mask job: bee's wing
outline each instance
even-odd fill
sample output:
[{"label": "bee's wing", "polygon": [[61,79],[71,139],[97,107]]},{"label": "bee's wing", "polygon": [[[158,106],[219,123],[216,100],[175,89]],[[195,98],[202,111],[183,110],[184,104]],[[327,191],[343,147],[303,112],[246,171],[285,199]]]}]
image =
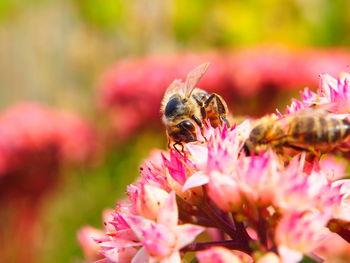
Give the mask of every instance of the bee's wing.
[{"label": "bee's wing", "polygon": [[175,79],[167,88],[164,95],[164,98],[179,92],[182,93],[184,93],[184,89],[183,86],[184,86],[181,80],[179,79]]},{"label": "bee's wing", "polygon": [[187,76],[185,84],[185,88],[186,90],[185,95],[186,97],[190,97],[192,92],[199,81],[203,76],[207,70],[209,66],[209,64],[211,63],[207,62],[200,65],[190,72]]}]

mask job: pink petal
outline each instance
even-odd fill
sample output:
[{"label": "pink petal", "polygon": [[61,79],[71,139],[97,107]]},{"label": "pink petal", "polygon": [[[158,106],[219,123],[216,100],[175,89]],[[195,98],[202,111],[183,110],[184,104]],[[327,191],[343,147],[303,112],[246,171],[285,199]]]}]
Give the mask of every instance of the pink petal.
[{"label": "pink petal", "polygon": [[179,252],[176,252],[174,253],[167,258],[165,259],[160,260],[160,263],[181,263],[181,258]]},{"label": "pink petal", "polygon": [[283,263],[299,263],[303,256],[300,252],[290,249],[287,247],[283,245],[282,245],[278,247],[278,251],[282,260]]},{"label": "pink petal", "polygon": [[208,158],[208,149],[206,146],[190,143],[185,145],[187,146],[186,147],[190,153],[192,162],[195,164],[198,169],[204,169],[206,165]]},{"label": "pink petal", "polygon": [[178,220],[178,208],[177,206],[175,193],[176,192],[172,191],[169,196],[169,197],[159,211],[158,218],[157,216],[157,221],[158,223],[169,227],[170,228],[177,226]]},{"label": "pink petal", "polygon": [[114,239],[113,240],[100,243],[99,245],[102,247],[106,247],[106,248],[110,247],[117,248],[126,248],[130,247],[139,246],[141,245],[141,243],[132,241],[132,240]]},{"label": "pink petal", "polygon": [[125,263],[130,262],[137,252],[137,249],[133,248],[126,248],[118,249],[114,248],[102,252],[102,254],[105,258],[106,257],[107,262],[112,262]]},{"label": "pink petal", "polygon": [[212,171],[210,175],[210,181],[208,185],[208,192],[209,196],[213,201],[221,210],[226,211],[232,211],[236,208],[241,207],[242,201],[241,193],[238,185],[236,180],[230,176],[221,173],[216,171]]},{"label": "pink petal", "polygon": [[221,247],[212,247],[212,248],[199,252],[196,255],[200,263],[242,263],[242,261],[228,249]]},{"label": "pink petal", "polygon": [[147,249],[141,248],[134,257],[131,262],[132,263],[148,263],[150,262],[150,258],[146,250]]},{"label": "pink petal", "polygon": [[177,241],[177,245],[178,249],[179,249],[191,243],[196,237],[198,235],[206,229],[203,227],[198,226],[190,224],[183,224],[185,225],[180,225],[176,227],[176,232],[178,240]]},{"label": "pink petal", "polygon": [[267,253],[256,262],[259,263],[280,263],[281,261],[279,257],[274,253],[270,252]]},{"label": "pink petal", "polygon": [[149,230],[155,223],[152,221],[144,218],[140,216],[124,216],[125,219],[130,226],[130,227],[135,234],[138,238],[140,240],[144,240],[144,231]]},{"label": "pink petal", "polygon": [[97,259],[98,257],[98,251],[100,250],[100,246],[98,244],[94,239],[105,238],[106,236],[105,232],[101,230],[88,226],[84,226],[79,230],[77,234],[78,242],[79,242],[84,254],[85,258],[89,259],[87,260],[93,261]]},{"label": "pink petal", "polygon": [[144,233],[144,239],[143,244],[148,253],[153,257],[162,258],[167,257],[173,252],[175,244],[176,244],[176,233],[172,232],[170,229],[163,225],[158,224],[153,227]]},{"label": "pink petal", "polygon": [[189,189],[207,184],[209,181],[209,179],[207,175],[205,175],[205,173],[201,171],[199,171],[190,176],[186,181],[184,185],[182,190],[185,191],[189,190]]}]

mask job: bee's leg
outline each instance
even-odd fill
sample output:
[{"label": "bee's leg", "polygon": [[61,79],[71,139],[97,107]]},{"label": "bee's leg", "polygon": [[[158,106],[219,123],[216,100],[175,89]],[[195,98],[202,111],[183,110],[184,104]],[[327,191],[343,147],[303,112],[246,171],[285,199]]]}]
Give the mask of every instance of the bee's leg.
[{"label": "bee's leg", "polygon": [[[180,155],[185,156],[184,147],[184,145],[180,142],[175,142],[173,145],[173,147]],[[179,150],[176,146],[178,145],[181,145],[181,153]]]},{"label": "bee's leg", "polygon": [[196,123],[200,128],[201,134],[207,143],[207,138],[205,136],[203,130],[203,124],[199,119],[199,118],[194,115],[191,116],[191,117]]},{"label": "bee's leg", "polygon": [[204,104],[204,108],[207,108],[212,101],[215,100],[219,116],[221,123],[226,123],[227,127],[230,127],[230,125],[226,117],[227,112],[228,112],[226,103],[225,102],[218,94],[212,93],[209,97],[205,102]]},{"label": "bee's leg", "polygon": [[301,152],[304,152],[302,151],[306,152],[310,152],[310,149],[304,148],[289,144],[285,144],[285,146]]},{"label": "bee's leg", "polygon": [[295,150],[299,152],[306,152],[307,154],[307,161],[312,162],[312,163],[316,160],[320,160],[322,153],[319,151],[315,149],[310,147],[308,148],[304,148],[288,144],[286,144],[286,146]]},{"label": "bee's leg", "polygon": [[197,96],[193,95],[193,97],[200,108],[202,120],[206,119],[207,115],[206,117],[206,114],[205,106],[202,100]]},{"label": "bee's leg", "polygon": [[309,149],[309,151],[311,154],[311,156],[308,156],[307,160],[311,162],[312,163],[317,163],[314,161],[319,161],[321,159],[322,153],[322,152],[316,149],[312,148],[313,149]]},{"label": "bee's leg", "polygon": [[230,124],[227,118],[222,116],[220,116],[220,120],[221,122],[226,124],[227,128],[230,128]]}]

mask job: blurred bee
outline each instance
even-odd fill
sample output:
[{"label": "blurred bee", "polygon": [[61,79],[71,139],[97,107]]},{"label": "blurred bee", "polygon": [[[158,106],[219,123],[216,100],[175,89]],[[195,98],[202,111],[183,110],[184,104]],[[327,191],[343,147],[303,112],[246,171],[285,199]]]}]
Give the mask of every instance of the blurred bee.
[{"label": "blurred bee", "polygon": [[258,121],[251,131],[249,136],[243,148],[248,156],[253,153],[258,153],[261,151],[265,151],[269,148],[273,148],[278,153],[285,154],[284,149],[288,148],[289,150],[293,149],[297,151],[305,151],[310,152],[317,156],[321,153],[328,152],[332,150],[342,142],[346,140],[350,134],[350,121],[338,118],[328,112],[311,108],[304,111],[290,115],[286,117],[279,119],[275,116],[270,116],[264,117]]},{"label": "blurred bee", "polygon": [[207,120],[210,122],[211,126],[216,127],[223,123],[230,126],[226,117],[228,112],[226,103],[217,93],[209,94],[205,91],[195,87],[207,70],[209,63],[203,63],[188,74],[185,82],[184,83],[180,80],[176,80],[170,85],[166,91],[161,104],[161,108],[162,120],[166,127],[166,131],[169,139],[168,148],[173,141],[173,145],[176,149],[176,145],[191,142],[197,140],[197,129],[202,130]]}]

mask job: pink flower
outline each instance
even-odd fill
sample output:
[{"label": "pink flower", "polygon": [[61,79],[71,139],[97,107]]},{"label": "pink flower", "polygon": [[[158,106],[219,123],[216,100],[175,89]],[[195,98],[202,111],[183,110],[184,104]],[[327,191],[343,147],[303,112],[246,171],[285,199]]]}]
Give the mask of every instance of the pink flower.
[{"label": "pink flower", "polygon": [[[141,178],[128,188],[129,201],[120,204],[115,211],[112,223],[116,231],[111,231],[106,240],[101,240],[102,254],[112,262],[116,262],[120,254],[127,250],[128,255],[132,255],[135,262],[152,262],[156,260],[163,262],[179,262],[180,256],[179,251],[194,251],[213,246],[219,246],[239,250],[251,255],[253,250],[251,244],[258,242],[261,251],[277,249],[278,255],[265,256],[265,263],[270,258],[277,263],[280,255],[282,262],[298,262],[303,256],[311,253],[330,232],[327,224],[334,219],[350,220],[345,217],[348,208],[346,204],[348,196],[347,181],[333,181],[327,170],[323,170],[317,161],[311,164],[305,160],[305,154],[297,155],[288,162],[282,161],[272,150],[255,156],[245,156],[241,149],[246,136],[244,132],[247,122],[230,129],[223,127],[213,128],[209,126],[204,132],[208,134],[206,142],[193,142],[185,145],[183,154],[172,150],[168,154],[160,152],[142,166]],[[206,243],[191,243],[199,233],[203,231],[203,226],[217,230],[215,241]],[[341,173],[341,170],[332,169],[332,173]],[[262,257],[254,260],[264,262]]]},{"label": "pink flower", "polygon": [[88,226],[84,226],[78,231],[77,235],[78,241],[83,251],[85,257],[89,262],[93,262],[101,258],[98,253],[99,249],[100,251],[100,246],[96,243],[94,239],[102,238],[105,234],[104,231]]},{"label": "pink flower", "polygon": [[258,263],[281,263],[281,261],[280,257],[275,254],[276,253],[269,252],[267,253],[260,258],[257,262]]},{"label": "pink flower", "polygon": [[337,210],[334,213],[334,218],[340,219],[345,221],[350,222],[350,179],[345,179],[336,181],[332,184],[333,186],[334,187],[340,187],[341,200]]},{"label": "pink flower", "polygon": [[32,262],[33,256],[35,235],[38,225],[38,220],[43,197],[54,189],[59,180],[61,167],[66,164],[83,164],[93,160],[96,154],[98,144],[97,135],[91,125],[74,113],[64,112],[34,103],[22,103],[10,107],[0,113],[0,201],[2,209],[3,223],[2,227],[10,230],[0,232],[0,240],[5,240],[9,242],[0,242],[1,257],[0,261],[5,262],[13,261],[13,251],[23,251],[17,255],[18,262]]},{"label": "pink flower", "polygon": [[109,223],[112,219],[112,210],[108,209],[103,211],[104,231],[90,226],[84,226],[77,231],[77,236],[78,242],[82,249],[85,257],[89,262],[93,262],[97,260],[102,258],[99,252],[101,248],[96,241],[97,240],[105,238],[105,234],[113,231],[112,227]]},{"label": "pink flower", "polygon": [[311,91],[307,87],[301,94],[301,101],[295,100],[297,99],[292,99],[292,103],[291,106],[287,107],[286,114],[294,113],[307,108],[314,105],[323,106],[332,113],[339,114],[344,114],[345,117],[349,117],[350,111],[350,74],[342,72],[337,80],[331,76],[327,74],[321,74],[319,87],[316,93]]},{"label": "pink flower", "polygon": [[[335,232],[346,241],[350,241],[350,231],[348,227],[350,223],[349,201],[350,191],[348,179],[338,180],[344,176],[344,166],[325,153],[326,159],[308,158],[312,153],[301,152],[290,159],[273,148],[255,155],[247,155],[244,150],[244,145],[254,125],[248,120],[231,128],[224,125],[214,129],[208,122],[198,136],[198,141],[185,144],[181,150],[171,149],[167,152],[154,150],[151,157],[141,166],[139,179],[128,187],[128,198],[117,205],[105,237],[99,240],[105,262],[181,262],[181,258],[189,251],[198,251],[197,256],[200,262],[251,262],[264,263],[270,262],[297,263],[305,257],[318,258],[315,253],[324,241]],[[292,106],[287,109],[287,114],[310,108],[315,104],[326,104],[328,99],[335,98],[331,90],[316,93],[306,90],[302,94],[302,101],[294,100]],[[339,117],[344,113],[335,111],[339,105],[345,105],[344,100],[334,100],[332,107],[334,116]],[[338,81],[335,89],[334,82],[328,78],[330,88],[339,91]],[[208,234],[196,237],[207,228]],[[282,113],[275,118],[283,118]]]},{"label": "pink flower", "polygon": [[329,217],[317,212],[305,212],[301,213],[293,213],[284,215],[276,228],[276,242],[278,245],[278,251],[282,259],[282,262],[289,263],[296,263],[300,261],[305,253],[309,253],[321,244],[321,243],[330,233],[326,227]]},{"label": "pink flower", "polygon": [[[172,192],[164,205],[159,212],[158,217],[156,222],[140,217],[130,217],[128,221],[136,235],[138,236],[142,243],[143,247],[136,256],[149,257],[160,261],[161,262],[180,262],[180,257],[179,250],[194,240],[196,236],[204,230],[205,228],[189,224],[178,225],[178,211],[174,192]],[[144,252],[143,249],[146,249],[147,255]]]},{"label": "pink flower", "polygon": [[221,247],[212,247],[212,248],[199,252],[196,255],[200,263],[242,263],[242,261],[234,254],[229,250],[225,248]]},{"label": "pink flower", "polygon": [[320,164],[320,170],[324,172],[326,175],[328,179],[332,181],[341,179],[345,177],[346,175],[345,170],[346,172],[346,164],[343,160],[337,159],[333,156],[328,156],[326,157],[321,159]]},{"label": "pink flower", "polygon": [[132,185],[128,186],[128,194],[138,214],[142,216],[151,220],[155,220],[156,219],[160,209],[164,204],[168,197],[168,193],[164,190],[160,188],[147,184],[141,183],[140,186]]},{"label": "pink flower", "polygon": [[348,243],[344,240],[338,235],[333,233],[331,233],[313,252],[322,258],[325,259],[325,262],[333,263],[346,263],[350,261],[350,244]]},{"label": "pink flower", "polygon": [[321,75],[320,87],[318,91],[319,94],[328,99],[329,102],[336,103],[334,109],[336,113],[343,113],[350,114],[350,74],[343,72],[337,80],[328,75]]}]

